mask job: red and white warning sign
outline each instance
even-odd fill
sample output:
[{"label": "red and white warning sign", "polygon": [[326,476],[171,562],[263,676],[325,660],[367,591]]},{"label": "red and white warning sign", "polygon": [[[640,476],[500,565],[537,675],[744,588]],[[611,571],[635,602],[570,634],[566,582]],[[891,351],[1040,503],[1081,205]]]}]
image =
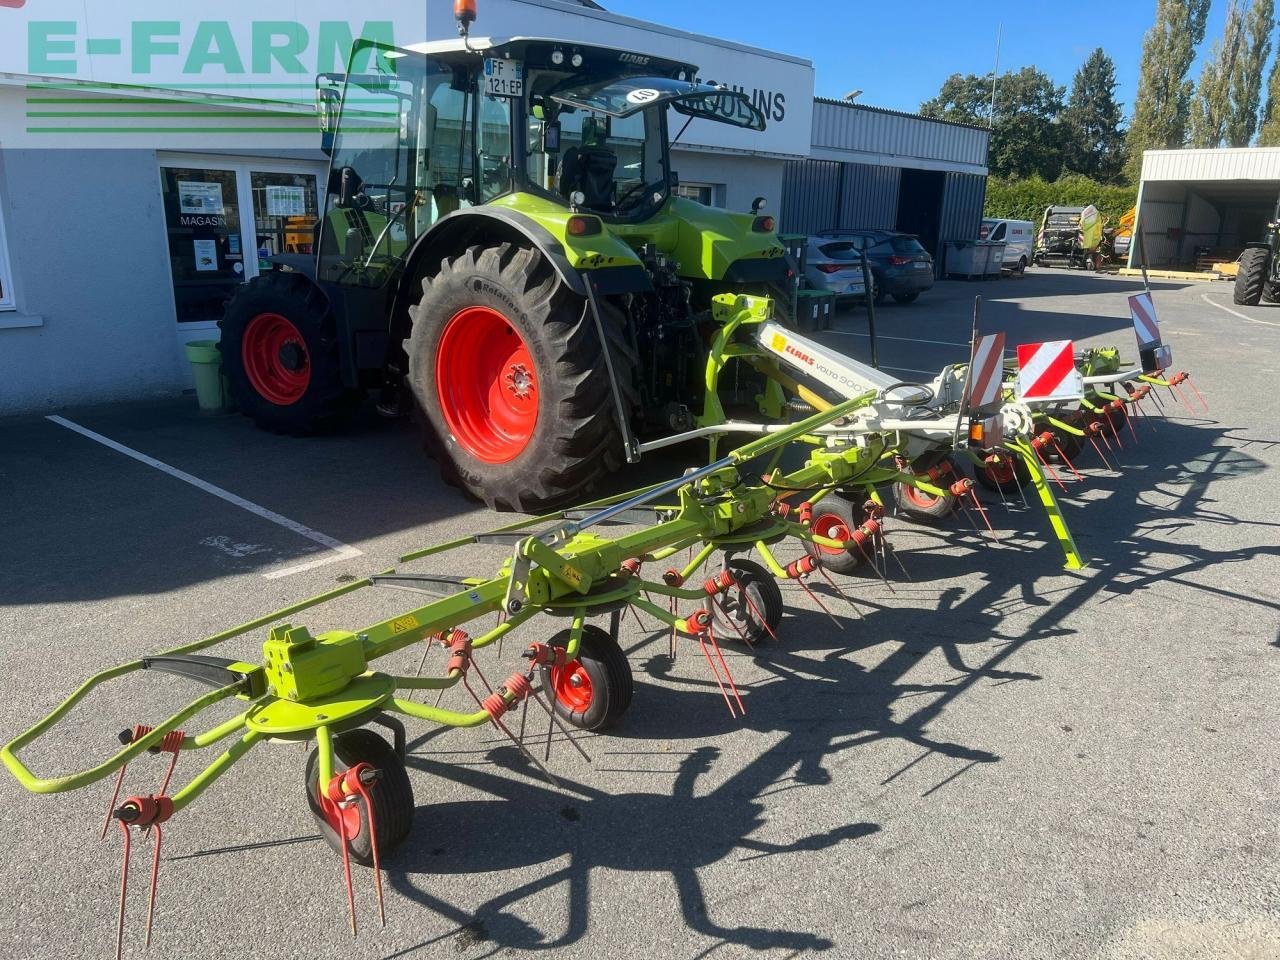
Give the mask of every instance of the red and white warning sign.
[{"label": "red and white warning sign", "polygon": [[1075,366],[1072,340],[1028,344],[1020,344],[1017,349],[1019,368],[1017,383],[1017,394],[1020,400],[1028,401],[1070,400],[1083,398],[1083,378]]},{"label": "red and white warning sign", "polygon": [[1161,335],[1154,307],[1150,293],[1143,293],[1128,297],[1132,319],[1138,345],[1142,349],[1158,346],[1162,343]]},{"label": "red and white warning sign", "polygon": [[979,337],[973,347],[970,368],[969,405],[975,408],[981,408],[998,402],[1002,394],[1004,366],[1005,333],[1000,333]]}]

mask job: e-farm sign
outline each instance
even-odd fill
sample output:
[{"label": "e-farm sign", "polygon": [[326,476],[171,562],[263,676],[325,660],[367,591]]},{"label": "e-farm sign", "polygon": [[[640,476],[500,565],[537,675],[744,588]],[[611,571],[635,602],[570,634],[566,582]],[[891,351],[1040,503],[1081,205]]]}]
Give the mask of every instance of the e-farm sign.
[{"label": "e-farm sign", "polygon": [[424,5],[413,0],[385,0],[365,5],[339,0],[224,0],[217,4],[190,4],[165,0],[130,0],[126,4],[101,0],[0,0],[0,71],[26,76],[149,86],[260,82],[264,84],[344,69],[353,39],[364,36],[387,42],[413,43],[427,36]]}]

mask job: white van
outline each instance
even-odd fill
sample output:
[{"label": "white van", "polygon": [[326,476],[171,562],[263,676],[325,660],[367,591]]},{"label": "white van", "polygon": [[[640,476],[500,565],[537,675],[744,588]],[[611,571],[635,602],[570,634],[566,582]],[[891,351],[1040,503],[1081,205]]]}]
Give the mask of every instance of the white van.
[{"label": "white van", "polygon": [[984,219],[980,225],[979,240],[1002,241],[1006,243],[1003,265],[1006,269],[1021,273],[1032,260],[1034,251],[1036,229],[1033,222],[1001,219]]}]

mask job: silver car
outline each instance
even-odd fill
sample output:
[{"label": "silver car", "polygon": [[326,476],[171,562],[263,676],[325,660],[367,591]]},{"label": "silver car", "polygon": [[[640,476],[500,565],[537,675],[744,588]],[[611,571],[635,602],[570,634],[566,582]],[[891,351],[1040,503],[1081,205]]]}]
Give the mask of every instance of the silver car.
[{"label": "silver car", "polygon": [[854,245],[847,240],[818,237],[809,237],[807,247],[805,276],[811,288],[834,293],[838,298],[865,296],[864,277],[860,255]]}]

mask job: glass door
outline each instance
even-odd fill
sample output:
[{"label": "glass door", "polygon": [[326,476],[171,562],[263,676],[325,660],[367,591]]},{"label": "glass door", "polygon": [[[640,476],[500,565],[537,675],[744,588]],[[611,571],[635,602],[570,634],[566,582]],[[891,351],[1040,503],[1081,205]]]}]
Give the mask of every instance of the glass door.
[{"label": "glass door", "polygon": [[241,224],[237,172],[233,169],[166,166],[161,169],[161,183],[178,322],[216,321],[222,315],[223,305],[238,284],[247,277]]},{"label": "glass door", "polygon": [[257,265],[260,270],[268,269],[267,257],[277,254],[292,254],[313,255],[316,241],[315,229],[318,223],[319,177],[311,173],[268,172],[253,170],[249,174],[253,203],[253,220]]}]

